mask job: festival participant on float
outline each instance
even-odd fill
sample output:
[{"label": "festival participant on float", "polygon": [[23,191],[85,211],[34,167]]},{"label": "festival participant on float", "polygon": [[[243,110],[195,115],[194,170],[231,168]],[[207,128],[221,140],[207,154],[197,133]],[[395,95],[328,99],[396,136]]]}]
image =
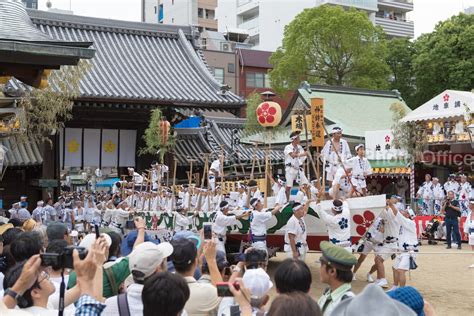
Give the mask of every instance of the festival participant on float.
[{"label": "festival participant on float", "polygon": [[348,298],[354,297],[355,295],[351,290],[351,282],[353,278],[352,267],[356,264],[357,260],[353,255],[326,241],[322,241],[320,245],[322,256],[319,260],[321,264],[320,271],[320,278],[321,282],[329,286],[324,292],[318,302],[320,308],[323,315],[330,315],[333,309],[342,301]]},{"label": "festival participant on float", "polygon": [[227,228],[229,226],[236,225],[240,222],[238,220],[243,218],[247,216],[249,212],[244,212],[240,215],[228,215],[229,211],[229,203],[226,201],[222,201],[219,206],[220,210],[218,210],[215,216],[214,221],[212,228],[216,238],[216,244],[217,250],[225,252],[225,247]]},{"label": "festival participant on float", "polygon": [[444,200],[445,196],[444,190],[440,183],[439,184],[439,180],[437,177],[433,177],[432,184],[433,184],[433,188],[434,208],[434,215],[439,215],[441,210],[442,201]]},{"label": "festival participant on float", "polygon": [[432,215],[433,211],[433,187],[430,174],[426,174],[425,177],[425,182],[420,186],[416,196],[419,200],[421,197],[422,201],[421,212],[425,215]]},{"label": "festival participant on float", "polygon": [[267,227],[267,222],[270,221],[273,216],[274,215],[281,211],[281,205],[276,205],[270,212],[268,208],[264,208],[263,204],[259,198],[251,198],[250,205],[253,211],[252,212],[249,219],[250,223],[250,233],[252,245],[253,248],[262,250],[267,251],[266,237]]},{"label": "festival participant on float", "polygon": [[128,172],[129,176],[131,176],[134,183],[135,183],[135,187],[140,186],[143,184],[144,180],[143,176],[136,172],[135,172],[134,168],[128,168]]},{"label": "festival participant on float", "polygon": [[307,153],[300,144],[300,131],[295,131],[290,134],[291,143],[285,147],[284,151],[285,159],[285,168],[286,190],[287,199],[289,199],[291,189],[295,181],[300,185],[307,183],[309,183],[305,175],[302,167],[307,156]]},{"label": "festival participant on float", "polygon": [[398,242],[398,249],[401,253],[397,254],[392,267],[393,271],[394,283],[391,290],[395,290],[399,287],[404,287],[406,284],[406,273],[408,270],[416,268],[414,266],[419,244],[416,231],[416,225],[413,219],[415,215],[414,212],[410,214],[408,211],[399,211],[403,215],[400,217],[401,221],[400,232]]},{"label": "festival participant on float", "polygon": [[221,202],[223,201],[224,197],[222,193],[222,189],[220,185],[217,185],[214,194],[212,195],[211,204],[211,212],[213,212],[217,210]]},{"label": "festival participant on float", "polygon": [[463,174],[460,177],[461,182],[460,183],[459,197],[458,199],[460,203],[461,211],[461,216],[467,216],[467,215],[469,211],[469,200],[471,196],[472,192],[472,188],[470,183],[467,180],[467,176]]},{"label": "festival participant on float", "polygon": [[286,191],[285,184],[285,180],[281,178],[278,177],[276,181],[270,174],[268,176],[271,182],[272,186],[272,190],[273,196],[275,199],[275,207],[276,205],[280,205],[282,206],[286,204],[287,202]]},{"label": "festival participant on float", "polygon": [[174,212],[176,217],[175,219],[175,223],[174,230],[176,232],[189,230],[189,226],[192,225],[192,222],[195,216],[199,216],[197,212],[190,216],[186,215],[188,214],[187,210],[183,207],[178,207],[176,211]]},{"label": "festival participant on float", "polygon": [[218,156],[218,158],[214,160],[211,164],[209,171],[209,175],[208,179],[210,186],[212,192],[214,192],[216,184],[216,178],[220,176],[221,166],[221,162],[220,160],[221,156]]},{"label": "festival participant on float", "polygon": [[310,199],[315,200],[318,198],[319,192],[318,187],[317,189],[318,184],[318,180],[314,178],[310,181],[310,189],[309,187],[310,195]]},{"label": "festival participant on float", "polygon": [[342,202],[341,200],[335,199],[332,207],[330,213],[321,210],[319,203],[317,210],[318,215],[322,219],[325,224],[327,229],[330,242],[335,245],[345,249],[350,253],[352,253],[351,235],[350,222],[350,212],[349,207],[347,202]]},{"label": "festival participant on float", "polygon": [[[333,180],[338,168],[341,167],[344,162],[350,158],[351,158],[351,154],[349,146],[346,140],[342,139],[342,129],[339,127],[334,127],[331,131],[332,141],[328,140],[322,150],[321,154],[326,164],[326,178],[330,185]],[[339,156],[342,161],[339,160],[338,155]]]},{"label": "festival participant on float", "polygon": [[289,258],[305,260],[306,254],[308,250],[307,239],[307,227],[305,222],[304,217],[307,213],[310,201],[309,199],[304,205],[299,203],[295,202],[292,207],[293,215],[288,221],[285,227],[285,233],[284,242],[285,240],[284,250]]},{"label": "festival participant on float", "polygon": [[448,180],[443,186],[446,193],[450,191],[452,191],[456,194],[458,194],[460,187],[459,183],[456,180],[456,175],[454,174],[450,174],[448,178]]},{"label": "festival participant on float", "polygon": [[383,246],[379,248],[379,250],[375,258],[375,262],[377,269],[377,280],[374,282],[379,286],[384,287],[388,287],[388,283],[385,277],[384,261],[391,257],[397,250],[398,244],[398,238],[400,233],[400,229],[402,218],[402,216],[395,206],[396,201],[395,197],[387,200],[387,205],[385,209],[381,212],[379,216],[384,220],[384,237]]},{"label": "festival participant on float", "polygon": [[258,187],[257,183],[255,180],[251,180],[248,182],[248,186],[250,199],[255,198],[262,198],[262,196],[261,192]]},{"label": "festival participant on float", "polygon": [[350,178],[352,173],[352,166],[346,162],[345,170],[343,167],[339,167],[336,173],[333,178],[332,185],[328,192],[330,196],[334,199],[343,199],[351,197],[351,192],[352,194],[353,189],[350,182]]},{"label": "festival participant on float", "polygon": [[352,183],[358,192],[365,196],[368,194],[367,188],[366,177],[372,174],[372,169],[369,161],[365,156],[365,146],[362,144],[360,144],[354,147],[357,154],[358,155],[348,160],[352,168],[352,174],[351,179]]},{"label": "festival participant on float", "polygon": [[[468,242],[471,247],[471,250],[474,251],[474,198],[470,199],[469,207],[469,211],[468,215],[464,224],[464,231],[466,239],[468,239]],[[474,264],[473,264],[468,267],[470,268],[474,268]]]},{"label": "festival participant on float", "polygon": [[247,203],[248,195],[246,191],[246,186],[243,184],[239,182],[237,184],[238,194],[239,192],[237,203],[237,208],[242,209],[246,207]]}]

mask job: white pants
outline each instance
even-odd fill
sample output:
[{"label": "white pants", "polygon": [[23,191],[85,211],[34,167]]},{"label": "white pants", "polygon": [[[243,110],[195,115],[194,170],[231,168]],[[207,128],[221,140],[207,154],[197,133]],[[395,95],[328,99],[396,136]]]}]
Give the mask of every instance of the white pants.
[{"label": "white pants", "polygon": [[304,173],[304,171],[300,169],[296,170],[295,168],[290,167],[286,167],[285,171],[286,185],[288,187],[293,187],[294,182],[296,181],[299,185],[308,184],[308,182],[307,178]]},{"label": "white pants", "polygon": [[413,254],[407,253],[400,253],[402,254],[398,254],[395,259],[393,264],[393,268],[399,270],[410,270],[410,257],[413,257],[414,261],[416,259],[416,255],[412,253]]},{"label": "white pants", "polygon": [[216,177],[212,174],[210,174],[208,179],[211,190],[213,192],[215,191],[216,181]]},{"label": "white pants", "polygon": [[[302,245],[301,247],[297,248],[297,249],[299,253],[298,259],[304,261],[305,261],[306,254],[308,250],[308,246],[306,245]],[[291,245],[286,244],[284,247],[284,251],[286,252],[288,258],[293,258],[293,252],[290,246]]]},{"label": "white pants", "polygon": [[375,248],[374,250],[377,256],[381,257],[384,261],[390,258],[397,250],[397,243],[392,243],[388,244],[384,243],[384,245],[380,247]]},{"label": "white pants", "polygon": [[252,248],[262,250],[267,251],[267,246],[266,241],[257,241],[252,243]]},{"label": "white pants", "polygon": [[360,179],[354,178],[356,177],[351,177],[351,181],[355,188],[360,192],[362,192],[362,189],[367,188],[366,180],[364,179],[358,178]]},{"label": "white pants", "polygon": [[[226,253],[225,247],[226,237],[218,237],[216,238],[215,239],[216,245],[216,249],[217,251],[221,251],[225,253]],[[220,239],[222,240],[219,240]]]}]

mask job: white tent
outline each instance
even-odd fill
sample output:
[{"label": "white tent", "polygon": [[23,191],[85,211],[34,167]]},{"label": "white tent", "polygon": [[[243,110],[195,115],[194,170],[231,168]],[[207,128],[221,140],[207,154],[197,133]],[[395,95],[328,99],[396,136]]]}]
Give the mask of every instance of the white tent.
[{"label": "white tent", "polygon": [[[450,90],[446,90],[408,114],[400,121],[405,122],[411,122],[428,120],[432,120],[452,118],[460,118],[467,115],[469,113],[474,113],[474,93],[465,91]],[[466,120],[469,121],[468,117]]]}]

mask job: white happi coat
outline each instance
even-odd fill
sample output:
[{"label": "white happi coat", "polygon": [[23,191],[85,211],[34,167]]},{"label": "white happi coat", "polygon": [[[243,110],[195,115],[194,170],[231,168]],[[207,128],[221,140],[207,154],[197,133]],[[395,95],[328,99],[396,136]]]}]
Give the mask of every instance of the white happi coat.
[{"label": "white happi coat", "polygon": [[444,190],[440,183],[433,185],[433,189],[434,207],[434,214],[437,215],[440,213],[441,209],[442,200],[446,197],[445,196]]},{"label": "white happi coat", "polygon": [[458,182],[456,181],[448,181],[444,184],[444,188],[446,192],[447,193],[451,191],[453,191],[456,195],[459,192],[460,186]]},{"label": "white happi coat", "polygon": [[[329,181],[333,181],[334,176],[337,170],[341,165],[338,159],[337,153],[333,147],[331,141],[328,140],[322,150],[321,153],[326,163],[326,179]],[[339,145],[339,155],[343,162],[351,158],[351,154],[349,146],[346,140],[341,139]]]},{"label": "white happi coat", "polygon": [[352,172],[351,183],[355,186],[357,190],[360,190],[367,187],[366,180],[366,176],[373,174],[372,173],[372,169],[370,163],[367,158],[357,156],[352,158],[348,161],[352,168]]},{"label": "white happi coat", "polygon": [[322,210],[318,207],[318,214],[323,221],[326,225],[330,242],[334,244],[343,248],[352,253],[351,242],[351,237],[350,222],[351,220],[349,207],[347,202],[343,202],[343,208],[342,212],[335,214],[330,213]]}]

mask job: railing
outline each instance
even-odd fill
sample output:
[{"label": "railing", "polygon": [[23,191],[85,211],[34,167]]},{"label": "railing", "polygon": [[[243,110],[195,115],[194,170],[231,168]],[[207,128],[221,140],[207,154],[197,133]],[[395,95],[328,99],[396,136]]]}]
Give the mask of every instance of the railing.
[{"label": "railing", "polygon": [[243,6],[244,5],[253,1],[254,0],[238,0],[237,3],[237,7]]},{"label": "railing", "polygon": [[259,20],[258,18],[254,18],[254,19],[249,20],[238,25],[238,28],[249,30],[255,28],[257,28],[259,25]]},{"label": "railing", "polygon": [[[400,3],[413,4],[413,0],[381,0],[381,2],[396,2]],[[248,1],[250,0],[246,0]]]},{"label": "railing", "polygon": [[377,0],[316,0],[316,4],[319,5],[325,4],[329,4],[344,5],[342,6],[361,8],[377,11],[378,6],[377,4]]},{"label": "railing", "polygon": [[404,22],[412,23],[413,21],[408,20],[389,14],[384,14],[380,12],[377,12],[376,14],[376,18],[384,19],[389,20],[395,21]]}]

